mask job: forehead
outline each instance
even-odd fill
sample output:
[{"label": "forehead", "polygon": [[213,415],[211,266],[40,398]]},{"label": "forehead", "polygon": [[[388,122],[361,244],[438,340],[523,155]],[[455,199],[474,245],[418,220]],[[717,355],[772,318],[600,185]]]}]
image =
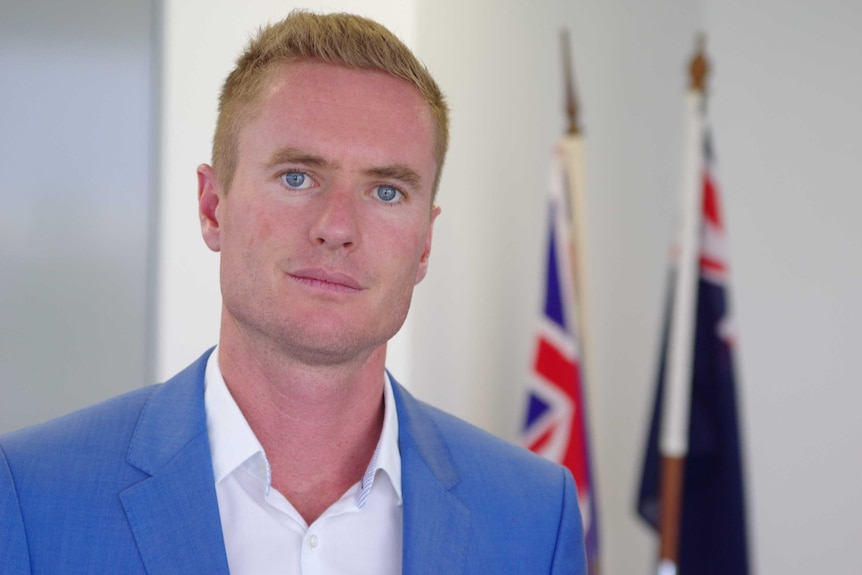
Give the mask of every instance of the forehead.
[{"label": "forehead", "polygon": [[259,99],[256,113],[240,131],[240,153],[249,152],[263,144],[308,148],[314,153],[340,155],[356,151],[357,147],[364,149],[364,160],[382,162],[407,161],[436,164],[434,157],[434,134],[431,108],[413,84],[380,71],[348,68],[312,60],[305,60],[276,65],[269,73]]}]

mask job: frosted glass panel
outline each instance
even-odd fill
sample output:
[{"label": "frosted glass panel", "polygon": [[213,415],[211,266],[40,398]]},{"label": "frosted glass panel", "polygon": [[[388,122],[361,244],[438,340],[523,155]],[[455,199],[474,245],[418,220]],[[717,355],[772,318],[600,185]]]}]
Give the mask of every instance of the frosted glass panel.
[{"label": "frosted glass panel", "polygon": [[87,0],[0,0],[0,247],[0,432],[40,421],[142,385],[150,375],[147,299],[150,281],[147,274],[151,187],[152,91],[151,62],[153,51],[151,1],[135,0],[118,2]]}]

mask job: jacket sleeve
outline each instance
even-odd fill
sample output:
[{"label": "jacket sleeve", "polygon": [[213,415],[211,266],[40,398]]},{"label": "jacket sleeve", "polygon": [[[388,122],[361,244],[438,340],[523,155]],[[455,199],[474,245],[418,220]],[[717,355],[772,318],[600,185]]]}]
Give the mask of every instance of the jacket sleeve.
[{"label": "jacket sleeve", "polygon": [[24,526],[24,522],[12,473],[1,445],[0,448],[0,571],[4,575],[22,575],[30,573],[30,563],[28,547]]},{"label": "jacket sleeve", "polygon": [[574,481],[569,471],[563,469],[563,499],[555,552],[551,571],[552,575],[587,575],[583,527],[581,515],[578,505],[577,492]]}]

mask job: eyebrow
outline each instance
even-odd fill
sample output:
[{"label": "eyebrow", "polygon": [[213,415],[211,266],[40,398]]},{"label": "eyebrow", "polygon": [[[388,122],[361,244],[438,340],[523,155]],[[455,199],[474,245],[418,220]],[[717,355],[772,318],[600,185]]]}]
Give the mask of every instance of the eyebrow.
[{"label": "eyebrow", "polygon": [[[268,169],[285,164],[297,164],[317,168],[339,168],[338,164],[331,162],[320,156],[294,148],[281,148],[273,153],[264,165]],[[414,169],[402,164],[389,165],[370,167],[362,172],[367,176],[383,179],[392,179],[397,180],[411,187],[420,188],[422,183],[422,178]]]},{"label": "eyebrow", "polygon": [[281,148],[273,153],[263,166],[268,169],[284,164],[300,164],[312,167],[327,167],[332,165],[330,162],[319,156],[294,148]]},{"label": "eyebrow", "polygon": [[410,187],[417,188],[421,188],[421,178],[417,172],[407,166],[399,164],[384,166],[371,168],[365,171],[366,174],[376,178],[387,179],[394,179],[404,183]]}]

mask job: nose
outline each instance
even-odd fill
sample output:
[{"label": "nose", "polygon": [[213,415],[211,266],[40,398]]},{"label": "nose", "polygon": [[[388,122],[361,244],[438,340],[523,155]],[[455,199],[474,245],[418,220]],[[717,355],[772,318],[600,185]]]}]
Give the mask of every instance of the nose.
[{"label": "nose", "polygon": [[331,189],[325,191],[318,196],[319,206],[310,230],[310,240],[316,245],[328,247],[334,249],[351,249],[358,245],[359,237],[359,226],[357,208],[358,199],[350,190],[340,189]]}]

